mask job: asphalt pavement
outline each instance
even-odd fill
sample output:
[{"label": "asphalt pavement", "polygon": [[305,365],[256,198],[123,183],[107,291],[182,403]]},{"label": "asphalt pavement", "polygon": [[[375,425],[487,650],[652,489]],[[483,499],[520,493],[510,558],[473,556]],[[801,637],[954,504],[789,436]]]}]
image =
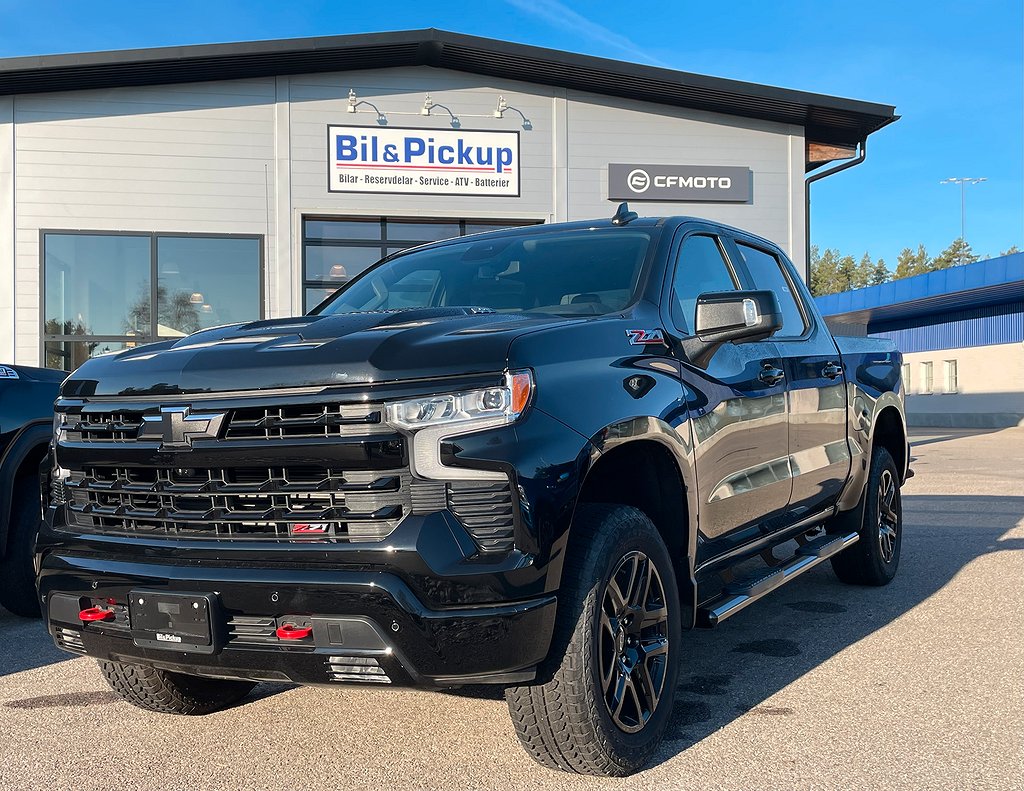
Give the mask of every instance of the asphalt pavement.
[{"label": "asphalt pavement", "polygon": [[883,589],[844,587],[824,564],[713,630],[687,633],[681,676],[669,736],[653,764],[638,777],[611,780],[565,775],[535,766],[517,744],[501,695],[489,689],[442,693],[359,687],[305,688],[263,684],[238,707],[198,719],[152,714],[130,707],[109,690],[93,661],[56,650],[40,623],[0,614],[0,780],[1,789],[406,789],[933,789],[1024,789],[1024,428],[985,433],[946,430],[913,436],[916,475],[904,489],[905,530],[900,575]]}]

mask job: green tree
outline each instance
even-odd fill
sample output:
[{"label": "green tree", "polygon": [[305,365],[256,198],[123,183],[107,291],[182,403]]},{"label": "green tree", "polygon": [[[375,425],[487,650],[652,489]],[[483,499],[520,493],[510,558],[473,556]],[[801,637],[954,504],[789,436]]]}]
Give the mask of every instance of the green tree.
[{"label": "green tree", "polygon": [[973,263],[979,260],[979,256],[973,252],[969,243],[961,238],[957,238],[943,251],[935,258],[930,267],[930,271],[944,269],[955,266]]},{"label": "green tree", "polygon": [[878,259],[873,266],[869,278],[868,284],[872,286],[884,284],[890,280],[892,275],[885,262],[884,259]]},{"label": "green tree", "polygon": [[835,293],[840,289],[836,288],[838,252],[832,249],[827,249],[819,255],[819,250],[817,246],[813,246],[811,250],[810,287],[813,295],[820,296]]},{"label": "green tree", "polygon": [[863,288],[869,285],[871,281],[871,276],[874,269],[874,265],[869,254],[866,251],[857,265],[852,276],[851,287],[856,289]]},{"label": "green tree", "polygon": [[924,246],[920,244],[916,252],[908,248],[904,248],[898,256],[896,269],[892,279],[900,279],[924,273],[931,270],[931,261]]},{"label": "green tree", "polygon": [[1000,257],[1015,254],[1020,252],[1019,248],[1015,245],[1012,245],[1011,247],[1004,251],[1000,253]]},{"label": "green tree", "polygon": [[836,292],[840,292],[847,291],[857,286],[854,285],[857,274],[857,264],[852,255],[846,255],[839,259],[837,266]]}]

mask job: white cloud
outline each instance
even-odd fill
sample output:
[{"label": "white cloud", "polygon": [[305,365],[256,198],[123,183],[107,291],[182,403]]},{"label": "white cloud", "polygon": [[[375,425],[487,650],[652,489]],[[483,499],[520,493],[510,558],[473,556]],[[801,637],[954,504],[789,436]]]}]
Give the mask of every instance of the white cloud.
[{"label": "white cloud", "polygon": [[611,30],[582,15],[558,0],[504,0],[509,4],[526,13],[539,18],[552,25],[606,46],[630,57],[660,66],[666,65],[653,57],[627,37]]}]

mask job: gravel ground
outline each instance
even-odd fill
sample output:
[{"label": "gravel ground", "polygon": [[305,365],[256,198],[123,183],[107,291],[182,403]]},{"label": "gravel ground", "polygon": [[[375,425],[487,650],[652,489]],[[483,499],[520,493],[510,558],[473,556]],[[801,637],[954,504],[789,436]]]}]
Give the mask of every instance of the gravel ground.
[{"label": "gravel ground", "polygon": [[903,489],[906,526],[900,575],[887,589],[858,589],[838,584],[826,563],[715,629],[688,634],[670,734],[656,761],[642,775],[623,781],[563,775],[534,766],[519,748],[501,697],[490,690],[443,693],[358,688],[296,688],[263,684],[240,707],[198,719],[156,715],[130,707],[109,691],[94,662],[56,651],[40,623],[0,614],[0,789],[115,789],[411,788],[726,789],[1024,789],[1024,428],[985,433],[946,431],[914,435],[917,476]]}]

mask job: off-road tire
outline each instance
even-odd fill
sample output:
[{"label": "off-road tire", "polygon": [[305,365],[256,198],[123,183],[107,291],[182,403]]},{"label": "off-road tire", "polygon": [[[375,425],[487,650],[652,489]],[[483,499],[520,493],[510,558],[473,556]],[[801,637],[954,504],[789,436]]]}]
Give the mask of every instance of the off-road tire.
[{"label": "off-road tire", "polygon": [[34,545],[41,518],[38,477],[29,475],[17,478],[14,484],[12,508],[8,530],[6,551],[0,559],[0,604],[14,614],[28,618],[39,617],[40,609],[36,591],[33,558]]},{"label": "off-road tire", "polygon": [[202,715],[212,713],[231,706],[243,699],[255,686],[254,682],[207,678],[176,673],[147,666],[117,662],[99,661],[99,666],[110,687],[128,702],[140,708],[161,713],[184,715]]},{"label": "off-road tire", "polygon": [[[858,531],[860,536],[858,541],[831,559],[833,570],[843,583],[870,586],[885,586],[895,577],[900,560],[903,532],[903,524],[899,474],[892,456],[886,448],[879,446],[873,449],[869,474],[863,497],[863,517]],[[895,528],[895,535],[887,541],[881,534],[889,528]],[[892,492],[890,502],[886,503],[882,495],[883,487]],[[891,555],[885,550],[885,544],[891,544]]]},{"label": "off-road tire", "polygon": [[[677,680],[681,632],[678,591],[671,558],[655,526],[645,514],[636,508],[614,505],[584,504],[577,509],[558,596],[558,610],[548,667],[542,667],[536,684],[507,688],[506,699],[517,734],[527,752],[542,765],[554,769],[592,775],[627,776],[642,768],[656,749],[669,722]],[[639,731],[628,733],[613,721],[600,676],[603,607],[611,575],[626,559],[639,553],[647,558],[657,570],[667,608],[666,634],[668,649],[660,695]]]}]

